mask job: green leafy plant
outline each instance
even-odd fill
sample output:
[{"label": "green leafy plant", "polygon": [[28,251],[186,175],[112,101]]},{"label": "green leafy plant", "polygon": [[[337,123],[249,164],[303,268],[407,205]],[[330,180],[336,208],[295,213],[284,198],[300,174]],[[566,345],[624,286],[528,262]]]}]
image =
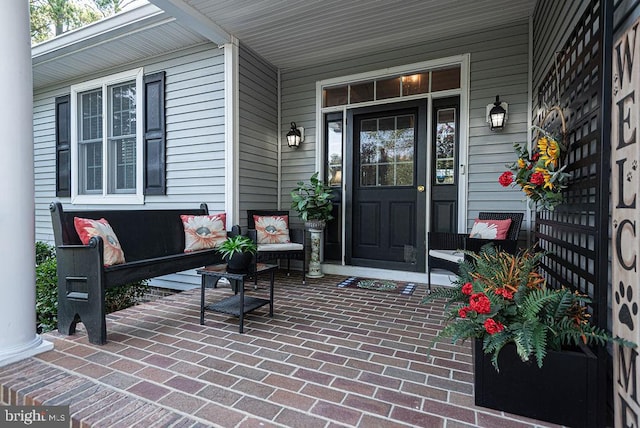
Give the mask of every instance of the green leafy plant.
[{"label": "green leafy plant", "polygon": [[[36,329],[38,333],[46,332],[57,328],[57,264],[53,247],[41,242],[36,244]],[[49,255],[46,254],[49,250]]]},{"label": "green leafy plant", "polygon": [[586,306],[590,301],[589,297],[566,288],[554,289],[546,287],[546,281],[538,272],[538,265],[545,253],[526,250],[514,255],[496,249],[491,245],[485,245],[479,253],[465,252],[471,258],[461,263],[459,276],[452,288],[437,288],[423,300],[424,303],[439,299],[446,299],[447,320],[445,326],[436,337],[436,341],[446,337],[451,338],[453,342],[469,339],[481,339],[484,353],[491,354],[494,367],[498,370],[498,355],[506,344],[513,343],[522,361],[528,361],[533,357],[540,368],[548,350],[560,350],[566,346],[574,346],[581,342],[585,344],[603,345],[612,340],[627,346],[636,345],[621,338],[614,338],[606,331],[591,324]]},{"label": "green leafy plant", "polygon": [[236,236],[227,238],[224,242],[217,247],[217,251],[221,254],[223,258],[227,259],[236,254],[240,254],[244,253],[255,254],[257,251],[257,245],[249,237],[241,235],[236,235]]},{"label": "green leafy plant", "polygon": [[297,212],[303,221],[318,220],[322,220],[327,221],[333,218],[331,214],[333,208],[331,188],[318,178],[319,173],[317,172],[310,177],[309,183],[305,183],[301,181],[297,183],[297,187],[291,191],[291,195],[292,199],[291,208]]},{"label": "green leafy plant", "polygon": [[37,241],[35,245],[36,257],[36,266],[50,259],[55,258],[55,251],[54,247],[46,243],[41,241]]},{"label": "green leafy plant", "polygon": [[[38,334],[57,329],[57,261],[55,257],[55,247],[43,242],[39,241],[36,244],[36,327]],[[146,280],[108,289],[105,294],[105,309],[107,313],[114,312],[138,304],[148,292],[149,288]]]}]

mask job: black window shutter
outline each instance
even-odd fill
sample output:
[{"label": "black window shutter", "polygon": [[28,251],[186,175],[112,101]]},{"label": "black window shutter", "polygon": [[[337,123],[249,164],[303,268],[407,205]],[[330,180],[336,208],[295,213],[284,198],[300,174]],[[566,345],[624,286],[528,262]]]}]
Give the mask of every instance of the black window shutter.
[{"label": "black window shutter", "polygon": [[165,151],[165,71],[144,76],[144,145],[143,149],[144,155],[144,194],[149,195],[166,195]]},{"label": "black window shutter", "polygon": [[71,181],[70,148],[70,95],[55,98],[55,124],[56,146],[56,196],[61,197],[67,197],[71,195],[70,185]]}]

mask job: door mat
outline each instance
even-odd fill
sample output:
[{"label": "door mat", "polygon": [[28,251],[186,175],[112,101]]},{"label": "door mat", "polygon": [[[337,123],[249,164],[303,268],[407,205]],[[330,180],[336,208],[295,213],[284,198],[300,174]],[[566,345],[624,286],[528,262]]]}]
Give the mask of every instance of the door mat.
[{"label": "door mat", "polygon": [[378,291],[393,293],[404,295],[411,295],[415,290],[418,284],[412,283],[401,282],[395,281],[374,279],[354,277],[349,277],[336,285],[340,288],[357,288]]}]

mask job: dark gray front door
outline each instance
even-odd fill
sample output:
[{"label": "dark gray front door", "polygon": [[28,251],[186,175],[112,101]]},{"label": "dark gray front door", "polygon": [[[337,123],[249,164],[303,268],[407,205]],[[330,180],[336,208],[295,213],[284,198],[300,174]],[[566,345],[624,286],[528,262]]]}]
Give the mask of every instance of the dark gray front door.
[{"label": "dark gray front door", "polygon": [[350,195],[351,203],[348,227],[347,262],[353,265],[412,271],[424,271],[424,261],[426,185],[426,102],[424,100],[356,110],[350,113],[346,122],[350,125],[351,147]]}]

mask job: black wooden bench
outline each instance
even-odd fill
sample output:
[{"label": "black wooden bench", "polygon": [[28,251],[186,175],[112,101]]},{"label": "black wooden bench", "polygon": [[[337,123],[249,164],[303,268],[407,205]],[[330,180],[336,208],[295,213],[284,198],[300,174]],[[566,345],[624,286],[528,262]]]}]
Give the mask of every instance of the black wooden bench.
[{"label": "black wooden bench", "polygon": [[[83,210],[65,211],[61,203],[55,202],[50,205],[56,250],[58,283],[58,304],[57,315],[59,332],[68,335],[74,334],[77,322],[82,322],[88,334],[89,342],[102,345],[107,342],[105,311],[105,289],[212,264],[223,263],[222,258],[214,248],[184,253],[185,237],[183,225],[180,215],[208,215],[207,204],[201,204],[199,209],[133,210]],[[107,220],[116,234],[123,250],[126,263],[104,267],[104,246],[101,237],[92,237],[88,245],[83,245],[74,227],[74,216],[96,220],[102,218]],[[239,232],[239,227],[235,225],[229,235]]]}]

